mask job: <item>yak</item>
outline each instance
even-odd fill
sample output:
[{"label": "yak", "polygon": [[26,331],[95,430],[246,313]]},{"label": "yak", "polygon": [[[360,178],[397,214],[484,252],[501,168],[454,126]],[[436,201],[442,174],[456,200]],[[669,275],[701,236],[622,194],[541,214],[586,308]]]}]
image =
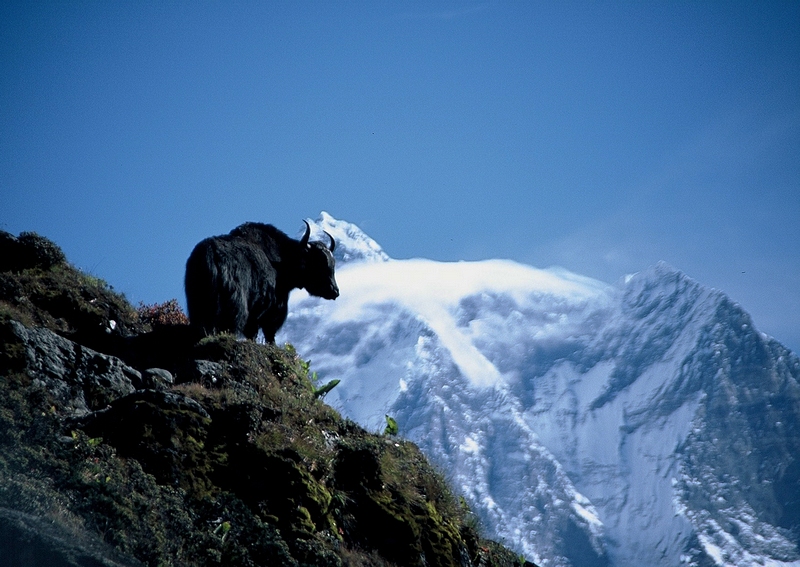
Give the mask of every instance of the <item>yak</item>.
[{"label": "yak", "polygon": [[305,288],[309,294],[331,300],[338,297],[339,291],[334,274],[334,257],[335,241],[329,233],[324,232],[330,239],[330,246],[319,242],[309,242],[311,227],[306,220],[305,234],[298,242],[270,224],[248,222],[233,229],[229,234],[207,238],[198,243],[186,261],[185,288],[190,323],[202,329],[208,334],[227,331],[254,340],[260,328],[267,343],[274,343],[276,334],[287,318],[289,293],[294,289]]}]

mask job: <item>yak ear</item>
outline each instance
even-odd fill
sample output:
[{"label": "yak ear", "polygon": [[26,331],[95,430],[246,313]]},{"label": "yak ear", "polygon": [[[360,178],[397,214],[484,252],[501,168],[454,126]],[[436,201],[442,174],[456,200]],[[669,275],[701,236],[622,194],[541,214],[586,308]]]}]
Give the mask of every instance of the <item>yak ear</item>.
[{"label": "yak ear", "polygon": [[311,227],[307,220],[303,220],[306,226],[306,230],[300,242],[303,247],[307,247],[311,231]]}]

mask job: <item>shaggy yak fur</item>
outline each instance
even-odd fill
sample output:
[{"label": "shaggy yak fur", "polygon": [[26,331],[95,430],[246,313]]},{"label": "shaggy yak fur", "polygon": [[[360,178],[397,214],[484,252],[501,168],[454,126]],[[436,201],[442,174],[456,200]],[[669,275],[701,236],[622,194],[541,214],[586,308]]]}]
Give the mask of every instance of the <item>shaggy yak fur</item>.
[{"label": "shaggy yak fur", "polygon": [[191,324],[200,327],[208,334],[226,331],[254,340],[260,328],[267,342],[274,343],[275,335],[287,318],[289,291],[303,287],[309,294],[327,299],[335,299],[340,294],[334,276],[334,238],[326,232],[331,242],[329,247],[320,242],[309,242],[310,226],[307,221],[304,237],[299,241],[292,239],[272,225],[248,222],[232,230],[229,234],[207,238],[196,246],[187,260],[185,282],[188,313]]}]

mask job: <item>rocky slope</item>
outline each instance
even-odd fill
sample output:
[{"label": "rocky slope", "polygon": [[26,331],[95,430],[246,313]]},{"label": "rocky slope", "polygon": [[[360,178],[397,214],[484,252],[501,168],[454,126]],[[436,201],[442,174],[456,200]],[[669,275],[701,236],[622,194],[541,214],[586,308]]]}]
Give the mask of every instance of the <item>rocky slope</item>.
[{"label": "rocky slope", "polygon": [[502,546],[479,537],[476,519],[414,444],[391,435],[369,433],[325,404],[310,367],[293,349],[261,345],[227,336],[200,337],[187,325],[149,325],[129,303],[106,284],[71,267],[55,244],[34,234],[11,235],[0,233],[0,546],[3,566],[42,566],[237,565],[382,566],[512,566],[526,562]]}]

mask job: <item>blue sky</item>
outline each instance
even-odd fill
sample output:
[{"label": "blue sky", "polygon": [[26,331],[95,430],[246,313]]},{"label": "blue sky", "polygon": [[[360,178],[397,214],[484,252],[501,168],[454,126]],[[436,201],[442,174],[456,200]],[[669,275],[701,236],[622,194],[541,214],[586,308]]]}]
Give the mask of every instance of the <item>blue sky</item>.
[{"label": "blue sky", "polygon": [[251,219],[271,223],[293,235],[322,210],[361,226],[392,256],[455,260],[508,258],[539,267],[556,265],[609,282],[664,260],[707,285],[725,290],[754,316],[757,327],[800,352],[800,2],[259,2],[5,1],[0,14],[0,230],[40,232],[58,242],[75,265],[105,279],[135,303],[181,298],[184,262],[195,242]]}]

